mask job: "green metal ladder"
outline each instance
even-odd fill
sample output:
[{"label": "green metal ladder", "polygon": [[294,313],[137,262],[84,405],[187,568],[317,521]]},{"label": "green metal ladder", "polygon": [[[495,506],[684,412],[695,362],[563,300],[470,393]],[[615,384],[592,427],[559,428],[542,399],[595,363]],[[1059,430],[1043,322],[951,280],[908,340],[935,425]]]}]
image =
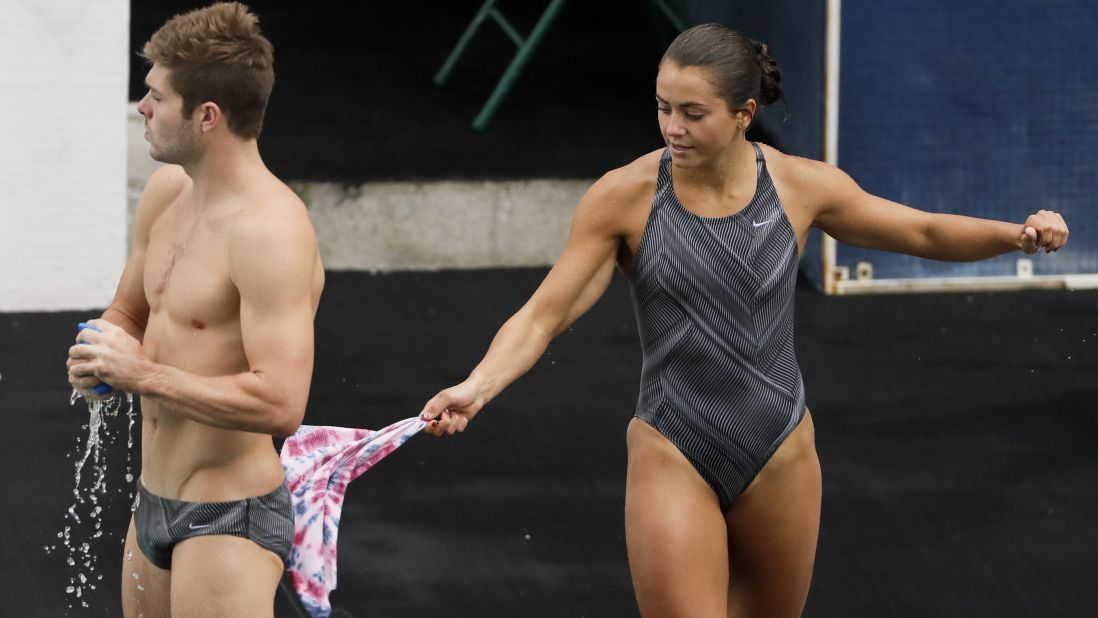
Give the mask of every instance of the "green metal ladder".
[{"label": "green metal ladder", "polygon": [[[540,44],[563,7],[566,0],[551,0],[528,36],[522,36],[496,7],[498,0],[486,0],[462,35],[433,80],[436,85],[445,85],[449,80],[457,64],[480,29],[489,20],[493,20],[517,47],[517,52],[493,90],[488,100],[473,121],[472,126],[477,131],[485,131],[498,109]],[[646,0],[652,11],[662,38],[668,41],[677,33],[687,28],[681,0]],[[668,34],[667,24],[674,29],[674,33]]]}]

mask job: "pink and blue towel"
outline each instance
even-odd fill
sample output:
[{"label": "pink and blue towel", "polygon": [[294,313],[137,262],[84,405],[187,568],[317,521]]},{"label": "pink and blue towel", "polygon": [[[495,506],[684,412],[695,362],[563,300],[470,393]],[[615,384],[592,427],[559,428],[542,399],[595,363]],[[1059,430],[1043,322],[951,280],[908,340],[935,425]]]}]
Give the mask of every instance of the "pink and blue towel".
[{"label": "pink and blue towel", "polygon": [[378,431],[327,426],[301,426],[296,433],[285,441],[281,453],[281,461],[285,471],[286,484],[293,498],[295,521],[295,537],[287,567],[291,574],[294,586],[305,607],[314,618],[327,618],[331,612],[328,593],[336,587],[336,542],[343,500],[349,483],[420,431],[427,424],[417,417],[398,422]]}]

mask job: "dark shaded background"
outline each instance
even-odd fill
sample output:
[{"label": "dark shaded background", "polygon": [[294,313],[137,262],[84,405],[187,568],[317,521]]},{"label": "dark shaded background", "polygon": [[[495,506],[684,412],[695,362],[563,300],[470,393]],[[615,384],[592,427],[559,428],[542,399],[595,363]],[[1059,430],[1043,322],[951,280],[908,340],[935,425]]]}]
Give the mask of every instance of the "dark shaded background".
[{"label": "dark shaded background", "polygon": [[[654,81],[663,46],[646,3],[636,0],[569,1],[486,133],[475,133],[470,126],[515,52],[514,44],[492,23],[486,27],[445,87],[435,87],[431,81],[482,2],[478,0],[399,2],[298,2],[257,0],[248,3],[259,17],[261,28],[275,47],[276,80],[260,145],[269,167],[285,179],[358,182],[383,179],[506,178],[594,178],[662,145],[655,114]],[[131,20],[131,100],[143,96],[144,62],[135,52],[171,16],[209,3],[171,0],[157,3],[133,2]],[[521,32],[530,31],[545,3],[505,0],[499,6]]]},{"label": "dark shaded background", "polygon": [[[797,296],[798,346],[824,474],[823,523],[807,617],[894,616],[1080,617],[1098,615],[1098,552],[1098,455],[1093,444],[1098,431],[1098,292],[1074,292],[826,298],[802,284]],[[339,587],[331,597],[340,617],[636,617],[623,540],[624,434],[637,394],[640,356],[627,285],[616,275],[603,301],[553,344],[537,368],[494,401],[463,435],[452,439],[416,437],[350,486],[339,538]],[[331,273],[317,319],[317,359],[306,422],[377,428],[417,413],[428,396],[466,376],[503,320],[519,307],[545,274],[544,268],[421,274]],[[72,496],[72,449],[87,410],[68,407],[63,360],[75,323],[96,313],[0,314],[0,403],[9,429],[0,435],[7,485],[0,497],[0,521],[7,535],[0,549],[0,584],[6,592],[0,616],[58,616],[66,614],[65,585],[71,573],[61,557],[41,551],[55,539]],[[119,535],[129,514],[124,494],[117,494],[104,516],[107,535],[95,544],[106,579],[90,598],[92,609],[68,612],[74,616],[118,616]],[[113,488],[122,487],[122,442],[106,453]],[[293,616],[292,607],[282,602],[278,616]]]}]

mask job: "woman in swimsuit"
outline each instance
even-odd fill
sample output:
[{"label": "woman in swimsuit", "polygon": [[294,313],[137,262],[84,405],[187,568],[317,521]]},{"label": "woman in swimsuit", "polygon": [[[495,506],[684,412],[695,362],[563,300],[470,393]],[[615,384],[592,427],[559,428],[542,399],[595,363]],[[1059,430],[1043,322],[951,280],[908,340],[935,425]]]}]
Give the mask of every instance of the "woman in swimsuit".
[{"label": "woman in swimsuit", "polygon": [[793,302],[798,259],[813,225],[846,244],[951,261],[976,261],[1012,251],[1058,251],[1069,234],[1062,216],[1042,209],[1021,224],[923,212],[864,192],[849,176],[831,165],[792,156],[746,140],[745,134],[760,106],[780,99],[780,71],[764,46],[720,25],[708,24],[685,31],[671,44],[660,64],[655,90],[659,125],[667,147],[606,174],[592,186],[577,206],[565,251],[530,300],[501,327],[484,358],[464,382],[442,391],[427,403],[422,415],[434,435],[460,433],[483,406],[536,363],[552,340],[589,309],[604,292],[616,265],[631,282],[643,354],[641,385],[635,418],[629,423],[625,518],[628,557],[638,603],[643,616],[798,616],[803,609],[811,581],[820,517],[821,473],[793,343]]}]

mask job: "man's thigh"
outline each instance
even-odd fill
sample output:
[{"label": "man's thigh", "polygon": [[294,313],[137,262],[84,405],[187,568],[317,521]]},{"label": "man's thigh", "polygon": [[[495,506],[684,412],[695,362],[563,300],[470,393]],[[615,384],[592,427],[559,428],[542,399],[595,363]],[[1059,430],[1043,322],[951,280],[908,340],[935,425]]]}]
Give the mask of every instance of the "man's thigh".
[{"label": "man's thigh", "polygon": [[149,561],[141,551],[136,541],[136,527],[132,516],[124,549],[121,578],[123,614],[126,618],[170,618],[169,608],[171,577],[171,572],[158,568]]},{"label": "man's thigh", "polygon": [[176,545],[173,555],[171,583],[171,616],[176,618],[225,616],[273,617],[274,596],[285,566],[277,555],[248,539],[224,535],[190,537]]}]

